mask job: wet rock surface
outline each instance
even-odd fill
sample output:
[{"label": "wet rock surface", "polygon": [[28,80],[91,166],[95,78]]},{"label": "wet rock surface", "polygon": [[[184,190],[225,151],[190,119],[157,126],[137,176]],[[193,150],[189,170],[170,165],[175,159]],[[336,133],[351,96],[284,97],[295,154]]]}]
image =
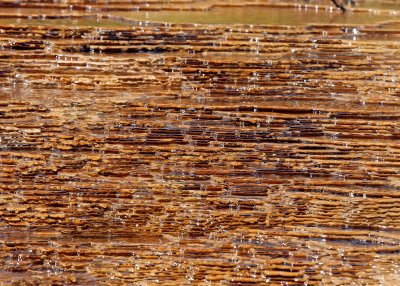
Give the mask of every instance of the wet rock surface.
[{"label": "wet rock surface", "polygon": [[[177,24],[126,20],[127,27],[71,27],[64,25],[0,24],[0,283],[7,285],[190,285],[396,285],[399,280],[400,250],[399,192],[400,184],[399,78],[400,34],[396,21],[361,25],[351,24],[307,24],[303,26]],[[14,4],[3,1],[1,5],[55,9],[61,4],[20,1]],[[73,10],[75,19],[88,17],[87,8]],[[94,7],[114,8],[99,1]],[[178,8],[181,2],[170,1],[168,5]],[[22,11],[18,18],[33,16]],[[149,2],[154,7],[165,4]],[[17,17],[9,10],[10,19]]]}]

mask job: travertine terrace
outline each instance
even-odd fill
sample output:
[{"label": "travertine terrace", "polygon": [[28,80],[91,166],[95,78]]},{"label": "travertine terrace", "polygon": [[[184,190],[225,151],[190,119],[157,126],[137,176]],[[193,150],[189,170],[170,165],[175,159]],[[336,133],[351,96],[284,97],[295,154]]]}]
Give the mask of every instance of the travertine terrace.
[{"label": "travertine terrace", "polygon": [[[365,24],[340,24],[268,25],[171,23],[140,21],[113,13],[123,11],[206,10],[222,5],[217,1],[21,1],[0,1],[0,102],[0,285],[399,285],[400,252],[400,131],[399,126],[400,24],[395,21]],[[302,2],[230,1],[228,6],[259,5],[260,9],[306,9]],[[320,1],[319,9],[343,17],[341,12],[329,8],[329,1]],[[360,5],[350,11],[355,19],[368,11]],[[73,21],[93,21],[96,25],[74,26]],[[392,10],[380,10],[383,15],[394,15]],[[315,9],[316,3],[310,1],[308,9]],[[72,24],[52,22],[62,19]]]}]

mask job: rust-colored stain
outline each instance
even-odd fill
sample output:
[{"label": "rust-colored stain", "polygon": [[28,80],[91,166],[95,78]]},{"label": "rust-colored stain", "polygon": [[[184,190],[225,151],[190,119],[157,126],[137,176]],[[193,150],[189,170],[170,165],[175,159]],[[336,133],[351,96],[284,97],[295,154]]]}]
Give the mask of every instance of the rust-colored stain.
[{"label": "rust-colored stain", "polygon": [[[50,19],[85,20],[97,13],[137,9],[147,10],[212,9],[218,1],[98,1],[88,4],[84,1],[60,1],[56,3],[23,0],[16,2],[0,1],[0,13],[11,21],[45,21],[40,24],[0,23],[0,285],[400,285],[400,255],[400,124],[399,99],[400,25],[396,21],[368,24],[243,25],[145,22],[109,15],[110,22],[119,19],[118,24],[77,26],[45,22]],[[271,4],[267,1],[249,1],[244,3],[294,9],[298,3]],[[345,17],[340,11],[329,11],[329,1],[321,1],[319,9]],[[355,17],[368,9],[356,6],[345,11]],[[380,10],[392,16],[393,11]],[[236,1],[229,4],[241,7]]]}]

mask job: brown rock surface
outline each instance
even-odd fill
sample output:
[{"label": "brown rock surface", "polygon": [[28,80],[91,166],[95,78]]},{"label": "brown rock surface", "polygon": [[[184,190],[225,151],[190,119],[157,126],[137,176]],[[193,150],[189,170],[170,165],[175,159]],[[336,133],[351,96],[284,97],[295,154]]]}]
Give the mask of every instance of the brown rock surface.
[{"label": "brown rock surface", "polygon": [[[400,261],[400,172],[399,89],[400,33],[389,25],[308,25],[303,27],[248,25],[147,24],[136,22],[125,28],[0,25],[0,284],[9,285],[307,285],[398,285]],[[1,2],[4,5],[62,5],[38,1]],[[184,1],[168,1],[175,6]]]}]

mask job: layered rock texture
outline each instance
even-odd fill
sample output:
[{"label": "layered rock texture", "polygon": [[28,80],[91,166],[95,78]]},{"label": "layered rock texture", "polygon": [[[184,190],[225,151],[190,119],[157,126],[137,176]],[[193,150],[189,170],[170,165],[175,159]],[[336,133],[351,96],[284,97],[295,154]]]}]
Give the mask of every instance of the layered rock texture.
[{"label": "layered rock texture", "polygon": [[[400,106],[399,97],[400,25],[395,22],[367,24],[307,24],[303,26],[234,24],[230,25],[178,24],[136,21],[118,16],[119,22],[113,27],[113,15],[100,14],[105,11],[141,9],[195,9],[212,5],[213,1],[136,1],[77,1],[27,1],[0,1],[1,13],[11,21],[42,21],[42,23],[0,23],[0,285],[385,285],[399,285],[400,244]],[[44,21],[51,19],[90,20],[93,15],[111,21],[106,25],[71,26]],[[251,4],[291,7],[296,4],[255,1]]]}]

